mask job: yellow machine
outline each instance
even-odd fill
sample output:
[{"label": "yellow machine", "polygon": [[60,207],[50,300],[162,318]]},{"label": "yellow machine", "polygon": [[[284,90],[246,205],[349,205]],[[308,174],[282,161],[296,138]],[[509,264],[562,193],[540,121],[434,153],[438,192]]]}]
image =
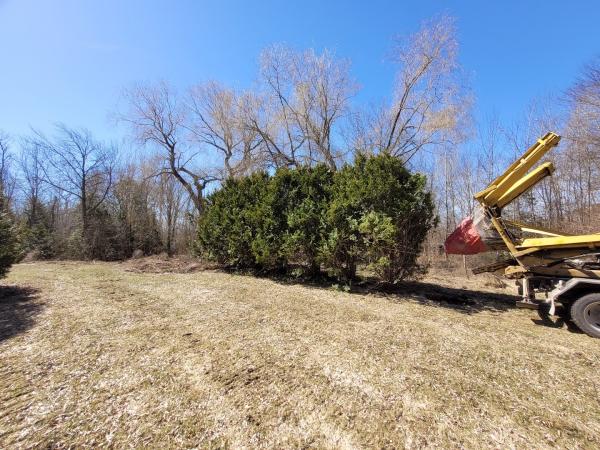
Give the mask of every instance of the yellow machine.
[{"label": "yellow machine", "polygon": [[[490,230],[495,231],[501,242],[511,255],[510,259],[474,270],[475,273],[503,270],[506,277],[519,280],[522,288],[523,306],[543,307],[552,316],[555,312],[555,303],[561,303],[577,326],[590,336],[600,337],[600,234],[572,235],[503,219],[502,214],[503,209],[546,177],[554,173],[554,166],[549,161],[532,170],[544,155],[559,143],[561,137],[550,131],[531,147],[500,176],[486,188],[474,196],[482,208],[485,220]],[[546,292],[546,300],[539,305],[535,298],[535,292]]]}]

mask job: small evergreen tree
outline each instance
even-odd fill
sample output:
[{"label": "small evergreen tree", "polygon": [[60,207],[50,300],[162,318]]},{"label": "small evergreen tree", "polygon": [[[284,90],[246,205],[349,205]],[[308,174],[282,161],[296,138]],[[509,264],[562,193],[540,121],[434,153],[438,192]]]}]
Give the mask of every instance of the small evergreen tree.
[{"label": "small evergreen tree", "polygon": [[4,208],[4,202],[2,198],[0,198],[0,277],[5,277],[15,260],[17,255],[17,243],[13,221],[8,212]]},{"label": "small evergreen tree", "polygon": [[227,266],[231,266],[239,268],[255,268],[270,259],[276,258],[269,249],[271,236],[268,231],[272,224],[266,200],[269,176],[265,173],[256,173],[250,176],[239,179],[229,179],[223,184],[222,188],[209,195],[204,213],[199,219],[198,232],[197,250],[205,256]]},{"label": "small evergreen tree", "polygon": [[282,229],[282,239],[280,252],[287,261],[295,263],[305,268],[309,275],[317,275],[320,270],[320,260],[319,249],[326,233],[325,211],[328,205],[333,177],[333,172],[322,164],[312,168],[304,167],[297,169],[278,169],[271,181],[271,189],[274,206],[270,209],[283,220]]},{"label": "small evergreen tree", "polygon": [[416,274],[421,270],[416,261],[427,233],[438,222],[434,212],[434,204],[430,193],[425,190],[425,177],[419,174],[411,174],[399,159],[386,154],[373,157],[358,155],[353,165],[348,164],[335,174],[332,197],[327,213],[330,231],[322,246],[322,255],[334,274],[348,280],[355,278],[358,263],[366,263],[387,282],[396,282]]},{"label": "small evergreen tree", "polygon": [[18,254],[20,259],[31,253],[35,254],[35,258],[49,259],[55,256],[56,252],[56,244],[54,236],[51,218],[47,207],[36,199],[31,199],[28,203],[23,215],[23,220],[18,229]]}]

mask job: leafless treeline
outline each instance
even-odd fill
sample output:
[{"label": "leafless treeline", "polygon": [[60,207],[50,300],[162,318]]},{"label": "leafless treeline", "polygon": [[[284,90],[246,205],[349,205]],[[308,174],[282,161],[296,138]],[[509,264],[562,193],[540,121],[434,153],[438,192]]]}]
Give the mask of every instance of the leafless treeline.
[{"label": "leafless treeline", "polygon": [[473,212],[473,196],[540,135],[552,128],[566,137],[554,156],[559,170],[554,177],[518,201],[512,213],[519,218],[580,229],[592,227],[599,216],[600,64],[594,61],[559,102],[533,108],[523,121],[511,127],[493,118],[474,127],[470,119],[471,97],[456,58],[458,47],[452,18],[444,17],[425,23],[417,33],[397,40],[388,57],[397,69],[393,87],[387,99],[364,107],[353,100],[361,88],[351,74],[350,62],[328,51],[299,51],[277,44],[261,53],[258,75],[252,89],[240,90],[211,80],[177,91],[165,82],[126,88],[117,117],[139,149],[135,160],[112,144],[99,141],[87,130],[59,124],[49,136],[35,130],[21,138],[0,134],[0,182],[5,206],[12,210],[19,224],[25,251],[35,251],[47,256],[102,258],[126,258],[138,250],[145,253],[186,251],[193,238],[196,218],[203,211],[206,195],[226,178],[243,176],[255,171],[322,163],[335,170],[359,152],[370,154],[385,152],[403,159],[414,169],[427,172],[436,196],[441,219],[440,236],[453,228],[460,218]]},{"label": "leafless treeline", "polygon": [[[112,259],[129,257],[137,250],[147,253],[183,251],[193,232],[193,223],[186,216],[189,200],[179,183],[170,176],[155,174],[161,163],[154,157],[133,163],[123,162],[115,146],[96,140],[88,130],[71,128],[59,123],[49,137],[37,131],[19,139],[10,139],[5,134],[0,141],[5,157],[2,175],[4,205],[14,215],[23,255],[33,252],[42,257],[58,257]],[[10,152],[11,145],[20,151]]]}]

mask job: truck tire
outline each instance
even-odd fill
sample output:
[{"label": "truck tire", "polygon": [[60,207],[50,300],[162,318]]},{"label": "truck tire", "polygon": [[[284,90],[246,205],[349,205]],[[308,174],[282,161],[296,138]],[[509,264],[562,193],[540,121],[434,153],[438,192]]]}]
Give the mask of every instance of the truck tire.
[{"label": "truck tire", "polygon": [[573,322],[584,332],[590,336],[597,338],[600,338],[600,293],[591,293],[580,298],[571,305],[571,314]]}]

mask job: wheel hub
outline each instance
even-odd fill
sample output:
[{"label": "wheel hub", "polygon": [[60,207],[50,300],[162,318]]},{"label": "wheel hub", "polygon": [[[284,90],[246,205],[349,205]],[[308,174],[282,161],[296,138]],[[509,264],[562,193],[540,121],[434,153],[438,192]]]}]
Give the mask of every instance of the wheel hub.
[{"label": "wheel hub", "polygon": [[583,316],[588,325],[595,329],[596,331],[600,332],[600,302],[595,302],[590,304],[585,307]]}]

